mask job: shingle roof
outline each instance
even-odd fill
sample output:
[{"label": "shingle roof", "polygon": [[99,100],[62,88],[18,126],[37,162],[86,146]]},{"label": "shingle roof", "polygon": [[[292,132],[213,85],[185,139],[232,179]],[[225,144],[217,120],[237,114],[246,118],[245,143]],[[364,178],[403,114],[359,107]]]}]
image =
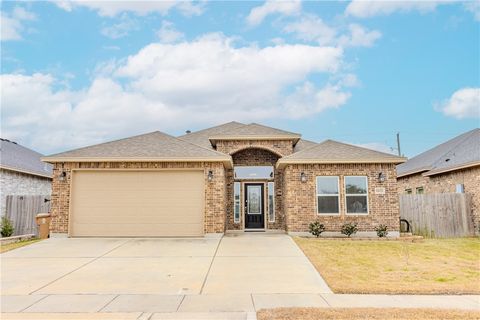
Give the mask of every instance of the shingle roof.
[{"label": "shingle roof", "polygon": [[277,164],[279,167],[283,167],[287,164],[302,163],[400,163],[406,160],[405,158],[365,148],[347,144],[331,140],[327,140],[310,147],[280,159]]},{"label": "shingle roof", "polygon": [[270,127],[262,125],[255,123],[251,123],[222,133],[213,135],[209,137],[210,142],[215,145],[217,140],[222,140],[255,139],[282,139],[294,140],[294,144],[300,139],[301,135],[297,133],[294,133],[283,130]]},{"label": "shingle roof", "polygon": [[5,139],[0,139],[0,167],[5,169],[22,172],[45,177],[52,177],[52,166],[41,161],[42,154]]},{"label": "shingle roof", "polygon": [[303,150],[314,146],[318,144],[317,143],[309,140],[301,139],[295,144],[295,146],[293,152],[295,153]]},{"label": "shingle roof", "polygon": [[193,143],[200,146],[208,148],[214,150],[209,140],[209,136],[218,135],[231,130],[236,129],[246,125],[241,123],[232,121],[232,122],[227,123],[213,127],[186,134],[178,137],[179,139]]},{"label": "shingle roof", "polygon": [[397,174],[399,177],[421,172],[425,172],[425,175],[431,175],[442,172],[451,171],[463,167],[473,165],[480,165],[480,129],[476,128],[458,136],[412,158],[397,167]]},{"label": "shingle roof", "polygon": [[44,157],[43,160],[48,162],[71,161],[122,161],[126,160],[131,161],[199,161],[203,160],[210,161],[231,161],[230,157],[219,152],[196,145],[158,131],[123,139],[90,146]]}]

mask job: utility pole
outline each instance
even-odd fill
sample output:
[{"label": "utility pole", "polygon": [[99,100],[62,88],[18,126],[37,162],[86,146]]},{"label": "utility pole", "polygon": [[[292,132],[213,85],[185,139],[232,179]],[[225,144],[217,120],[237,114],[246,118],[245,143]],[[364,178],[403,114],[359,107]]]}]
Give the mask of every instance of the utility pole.
[{"label": "utility pole", "polygon": [[398,155],[401,156],[400,140],[400,134],[398,131],[396,135],[397,139],[397,145]]}]

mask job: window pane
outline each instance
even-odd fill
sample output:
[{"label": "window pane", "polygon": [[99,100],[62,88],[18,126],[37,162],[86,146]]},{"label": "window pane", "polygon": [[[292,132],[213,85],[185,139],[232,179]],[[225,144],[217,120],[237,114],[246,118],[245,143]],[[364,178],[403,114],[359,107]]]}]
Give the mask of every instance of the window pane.
[{"label": "window pane", "polygon": [[346,199],[347,209],[347,213],[368,213],[367,198],[366,196],[347,196]]},{"label": "window pane", "polygon": [[338,194],[338,177],[317,177],[317,194]]},{"label": "window pane", "polygon": [[367,178],[365,177],[345,177],[346,191],[347,194],[366,194],[367,192]]},{"label": "window pane", "polygon": [[240,220],[240,183],[238,182],[234,182],[234,222],[239,222]]},{"label": "window pane", "polygon": [[273,179],[273,166],[237,166],[239,167],[234,167],[234,173],[235,179]]},{"label": "window pane", "polygon": [[275,217],[274,198],[274,184],[273,182],[269,182],[268,185],[268,208],[269,222],[273,222],[275,221]]},{"label": "window pane", "polygon": [[318,213],[320,214],[324,214],[339,213],[339,206],[338,197],[336,196],[318,196],[317,199],[318,199],[317,203],[318,207]]}]

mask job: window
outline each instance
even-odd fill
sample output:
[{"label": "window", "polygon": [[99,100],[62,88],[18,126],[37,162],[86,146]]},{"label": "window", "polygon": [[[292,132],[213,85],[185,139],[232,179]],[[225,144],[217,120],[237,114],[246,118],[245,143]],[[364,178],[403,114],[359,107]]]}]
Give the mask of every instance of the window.
[{"label": "window", "polygon": [[275,222],[275,205],[274,194],[275,196],[274,189],[274,182],[269,182],[268,185],[268,216],[269,222]]},{"label": "window", "polygon": [[405,193],[408,194],[412,194],[412,189],[408,188],[410,189],[405,189]]},{"label": "window", "polygon": [[240,221],[240,194],[241,186],[240,182],[234,182],[234,223],[239,223]]},{"label": "window", "polygon": [[234,167],[234,175],[235,179],[273,179],[274,175],[274,173],[273,166],[236,166],[238,167]]},{"label": "window", "polygon": [[424,188],[422,187],[417,187],[416,189],[416,193],[419,194],[424,194]]},{"label": "window", "polygon": [[317,196],[317,214],[339,214],[339,178],[336,176],[320,176],[316,178]]},{"label": "window", "polygon": [[348,214],[368,214],[368,184],[366,176],[346,176],[345,179],[346,212]]}]

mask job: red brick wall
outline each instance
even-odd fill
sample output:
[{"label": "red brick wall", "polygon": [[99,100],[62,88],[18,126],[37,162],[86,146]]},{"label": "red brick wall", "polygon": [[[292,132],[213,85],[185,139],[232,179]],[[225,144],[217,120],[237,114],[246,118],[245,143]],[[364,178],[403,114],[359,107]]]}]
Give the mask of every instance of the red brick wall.
[{"label": "red brick wall", "polygon": [[[395,165],[391,164],[302,164],[298,165],[288,165],[284,171],[284,183],[285,193],[284,198],[287,230],[291,232],[307,232],[309,223],[318,220],[325,225],[327,231],[339,231],[344,223],[351,222],[356,222],[360,231],[373,231],[376,226],[383,224],[387,225],[389,231],[399,231],[399,203],[397,189]],[[340,190],[340,215],[334,216],[318,215],[316,204],[316,176],[339,176]],[[344,176],[368,176],[368,205],[369,211],[368,215],[346,215],[345,201]],[[386,180],[382,183],[377,180],[379,172],[386,174]],[[385,194],[375,194],[375,187],[385,188]],[[299,176],[303,171],[306,175],[307,181],[302,183]]]}]

